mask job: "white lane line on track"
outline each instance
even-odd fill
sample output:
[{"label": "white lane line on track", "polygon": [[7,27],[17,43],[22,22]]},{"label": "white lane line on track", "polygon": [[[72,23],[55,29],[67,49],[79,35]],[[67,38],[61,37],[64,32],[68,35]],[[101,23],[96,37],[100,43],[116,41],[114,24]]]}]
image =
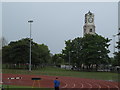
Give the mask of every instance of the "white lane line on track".
[{"label": "white lane line on track", "polygon": [[85,83],[87,84],[91,87],[89,88],[92,88],[92,85],[89,83]]},{"label": "white lane line on track", "polygon": [[108,83],[104,83],[104,86],[107,86],[108,90],[110,90],[110,86],[109,85],[105,85]]},{"label": "white lane line on track", "polygon": [[72,88],[76,87],[75,86],[75,82],[73,86]]},{"label": "white lane line on track", "polygon": [[[102,84],[100,83],[100,84],[98,84],[99,85],[99,89],[98,90],[100,90],[102,87],[101,87],[103,85],[103,86],[107,86],[106,90],[110,90],[110,88],[109,85]],[[107,89],[107,88],[109,88]],[[100,85],[101,84],[101,85]]]},{"label": "white lane line on track", "polygon": [[120,90],[118,86],[114,84],[109,84],[116,87],[117,88],[119,89],[117,90]]},{"label": "white lane line on track", "polygon": [[[102,88],[100,84],[95,84],[99,86],[99,89],[97,90],[100,90]],[[104,86],[107,86],[108,90],[110,90],[110,85],[105,85],[104,83]],[[114,85],[114,86],[118,88],[118,87]]]},{"label": "white lane line on track", "polygon": [[61,88],[66,88],[68,85],[69,84],[65,83],[65,84],[66,85]]},{"label": "white lane line on track", "polygon": [[118,86],[114,84],[115,85],[112,84],[108,84],[113,86],[117,88],[119,89],[117,90],[120,90]]},{"label": "white lane line on track", "polygon": [[98,86],[99,89],[102,87],[98,84],[92,83],[97,86]]},{"label": "white lane line on track", "polygon": [[106,90],[110,90],[110,86],[108,85],[103,84],[105,85],[103,86],[107,86],[108,89]]},{"label": "white lane line on track", "polygon": [[119,89],[117,90],[120,90],[120,89],[117,85],[113,85],[117,88]]},{"label": "white lane line on track", "polygon": [[82,89],[84,85],[81,83],[79,83],[83,86],[81,87]]},{"label": "white lane line on track", "polygon": [[108,90],[110,90],[109,84],[108,86],[107,84]]},{"label": "white lane line on track", "polygon": [[101,88],[101,86],[99,84],[95,84],[98,85],[99,88],[97,89],[100,90]]},{"label": "white lane line on track", "polygon": [[90,82],[93,83],[95,85],[97,85],[99,87],[98,90],[103,87],[100,86],[100,84],[96,84],[96,82]]},{"label": "white lane line on track", "polygon": [[67,86],[67,84],[64,84],[66,85],[62,88],[66,88]]}]

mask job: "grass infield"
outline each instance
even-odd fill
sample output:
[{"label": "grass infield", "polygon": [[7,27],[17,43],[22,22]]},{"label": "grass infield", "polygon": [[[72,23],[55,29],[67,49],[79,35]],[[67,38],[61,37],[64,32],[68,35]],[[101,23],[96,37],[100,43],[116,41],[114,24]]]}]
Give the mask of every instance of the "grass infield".
[{"label": "grass infield", "polygon": [[37,88],[35,87],[33,88],[29,86],[21,86],[9,85],[3,85],[2,87],[6,90],[20,90],[18,89],[22,90],[20,89],[24,90],[28,89],[27,90],[29,89],[30,90],[55,90],[52,88]]}]

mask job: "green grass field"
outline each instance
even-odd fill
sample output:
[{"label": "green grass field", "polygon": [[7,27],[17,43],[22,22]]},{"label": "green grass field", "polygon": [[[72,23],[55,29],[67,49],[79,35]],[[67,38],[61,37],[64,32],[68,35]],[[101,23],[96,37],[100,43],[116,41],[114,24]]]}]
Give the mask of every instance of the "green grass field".
[{"label": "green grass field", "polygon": [[1,72],[6,73],[18,74],[22,74],[37,75],[42,75],[57,76],[67,76],[74,77],[87,78],[96,79],[103,80],[107,80],[118,81],[118,77],[120,74],[116,73],[106,72],[85,72],[75,71],[67,70],[59,68],[51,67],[47,67],[37,70],[33,70],[30,72],[27,70],[23,70],[9,69],[3,69],[3,71]]},{"label": "green grass field", "polygon": [[55,90],[52,88],[35,88],[34,86],[34,88],[27,86],[21,86],[9,85],[3,85],[3,88],[6,90],[20,90],[18,89],[22,90],[20,89],[24,90],[28,89],[27,90],[29,89],[30,90]]}]

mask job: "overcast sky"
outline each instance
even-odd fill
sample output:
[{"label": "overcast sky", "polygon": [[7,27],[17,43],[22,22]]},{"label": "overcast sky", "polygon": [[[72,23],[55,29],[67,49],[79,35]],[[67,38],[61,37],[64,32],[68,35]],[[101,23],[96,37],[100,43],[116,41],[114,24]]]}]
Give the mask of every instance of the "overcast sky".
[{"label": "overcast sky", "polygon": [[[33,3],[28,2],[14,3],[4,3],[6,2],[2,3],[2,16],[3,36],[5,37],[8,42],[13,41],[20,40],[18,39],[29,37],[29,25],[27,21],[31,19],[34,21],[32,25],[32,37],[34,42],[41,44],[43,43],[48,46],[51,52],[51,53],[55,54],[56,53],[60,53],[61,51],[65,46],[65,40],[73,39],[77,37],[82,37],[83,35],[84,15],[90,10],[95,15],[95,19],[96,33],[103,36],[103,37],[107,37],[111,39],[113,38],[113,35],[118,33],[118,3],[116,2],[100,2],[89,2],[91,3],[85,2],[86,3],[80,2],[68,2],[64,3],[60,2],[55,3],[55,2],[46,3],[40,2]],[[111,52],[110,56],[112,56],[113,50],[113,41],[111,41],[112,46],[111,44],[110,48]],[[117,36],[116,39],[117,41]]]}]

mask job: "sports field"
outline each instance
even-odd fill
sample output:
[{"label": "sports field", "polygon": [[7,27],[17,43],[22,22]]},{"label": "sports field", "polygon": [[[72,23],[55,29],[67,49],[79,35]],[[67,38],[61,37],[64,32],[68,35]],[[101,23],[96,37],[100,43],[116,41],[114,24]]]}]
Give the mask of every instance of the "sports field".
[{"label": "sports field", "polygon": [[[86,72],[74,71],[57,68],[51,67],[47,67],[42,69],[36,70],[34,70],[30,72],[26,70],[21,70],[5,69],[3,71],[3,82],[6,82],[3,84],[10,85],[15,85],[19,86],[17,87],[18,89],[20,85],[21,86],[25,86],[32,87],[33,81],[31,81],[31,78],[34,77],[40,77],[43,79],[40,82],[41,87],[52,88],[48,90],[51,90],[53,87],[53,81],[57,75],[57,78],[58,76],[61,82],[61,88],[100,88],[98,89],[103,88],[109,88],[107,89],[113,88],[117,88],[119,87],[118,78],[119,74],[115,73],[103,72]],[[9,79],[6,79],[10,77],[24,77],[20,80],[7,80]],[[38,83],[37,82],[35,87],[39,87]],[[113,81],[115,82],[110,82]]]},{"label": "sports field", "polygon": [[35,75],[42,75],[57,76],[68,76],[73,77],[88,78],[94,79],[103,80],[118,81],[118,78],[120,74],[116,73],[106,72],[83,72],[77,71],[67,70],[59,68],[51,67],[45,67],[45,68],[37,70],[32,70],[30,73],[28,70],[24,70],[16,69],[18,70],[12,69],[3,69],[3,73],[9,73],[16,74],[20,74]]}]

